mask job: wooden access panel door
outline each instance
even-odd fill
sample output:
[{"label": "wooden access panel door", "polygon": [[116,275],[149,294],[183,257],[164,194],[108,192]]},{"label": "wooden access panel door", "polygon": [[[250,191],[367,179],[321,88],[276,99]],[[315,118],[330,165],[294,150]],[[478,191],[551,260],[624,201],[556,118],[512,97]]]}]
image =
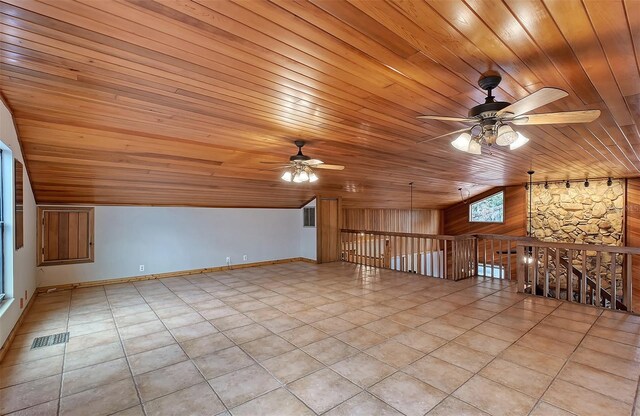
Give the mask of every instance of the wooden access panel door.
[{"label": "wooden access panel door", "polygon": [[87,207],[38,207],[39,216],[38,239],[38,265],[48,265],[93,262],[94,256],[93,239],[94,235],[94,209]]},{"label": "wooden access panel door", "polygon": [[340,260],[339,255],[340,219],[340,202],[338,198],[318,198],[318,243],[317,245],[318,249],[317,258],[320,263],[332,262]]}]

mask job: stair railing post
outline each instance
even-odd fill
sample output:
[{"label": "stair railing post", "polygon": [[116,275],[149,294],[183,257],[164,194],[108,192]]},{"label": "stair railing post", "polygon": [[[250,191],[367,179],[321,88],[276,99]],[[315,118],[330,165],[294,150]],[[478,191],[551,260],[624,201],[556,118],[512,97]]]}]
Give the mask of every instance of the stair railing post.
[{"label": "stair railing post", "polygon": [[525,248],[522,242],[518,242],[516,250],[517,272],[517,291],[520,293],[524,293],[525,287],[525,266],[526,268],[525,259]]}]

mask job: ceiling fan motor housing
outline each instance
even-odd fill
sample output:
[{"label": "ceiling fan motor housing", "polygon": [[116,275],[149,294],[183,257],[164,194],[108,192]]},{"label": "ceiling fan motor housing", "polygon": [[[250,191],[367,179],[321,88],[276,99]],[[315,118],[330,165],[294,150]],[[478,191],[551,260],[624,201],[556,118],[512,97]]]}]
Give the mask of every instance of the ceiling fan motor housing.
[{"label": "ceiling fan motor housing", "polygon": [[507,102],[491,101],[473,107],[469,110],[468,115],[470,118],[480,116],[483,118],[496,117],[496,113],[511,104]]},{"label": "ceiling fan motor housing", "polygon": [[492,96],[492,90],[496,88],[500,83],[502,79],[501,75],[494,71],[484,72],[478,81],[478,84],[482,89],[487,91],[487,96],[485,100],[485,103],[475,106],[469,110],[468,115],[470,118],[479,117],[482,119],[495,118],[498,111],[510,105],[510,103],[506,102],[495,101],[494,96]]},{"label": "ceiling fan motor housing", "polygon": [[302,152],[302,148],[305,144],[305,142],[301,140],[297,140],[293,143],[298,147],[298,152],[296,155],[290,156],[290,161],[294,162],[299,161],[303,161],[310,160],[310,157],[303,154]]}]

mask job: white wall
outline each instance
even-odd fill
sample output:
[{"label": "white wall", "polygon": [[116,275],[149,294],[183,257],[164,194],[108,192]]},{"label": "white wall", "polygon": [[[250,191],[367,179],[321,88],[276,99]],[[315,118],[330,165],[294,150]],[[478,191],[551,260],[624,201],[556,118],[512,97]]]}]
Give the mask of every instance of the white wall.
[{"label": "white wall", "polygon": [[[310,252],[311,231],[315,250],[315,229],[302,229],[302,209],[246,209],[163,207],[127,207],[97,206],[95,210],[95,263],[38,267],[38,285],[43,286],[152,274],[220,266],[224,266],[226,257],[231,257],[231,264],[246,263],[300,257],[315,258],[315,252]],[[143,263],[145,267],[144,273],[138,270]],[[242,261],[245,253],[248,257],[247,261]]]},{"label": "white wall", "polygon": [[[23,307],[34,293],[36,286],[35,266],[36,262],[36,214],[35,201],[26,170],[23,170],[24,176],[24,246],[18,250],[14,250],[14,236],[13,211],[14,197],[12,156],[24,164],[17,136],[10,112],[0,100],[0,141],[6,145],[12,154],[11,156],[7,150],[3,151],[3,176],[10,179],[8,190],[8,198],[4,198],[5,228],[5,246],[11,254],[5,260],[4,270],[7,278],[7,286],[6,291],[9,299],[0,304],[0,347],[4,342],[19,318],[22,311],[20,307],[20,298],[23,298]],[[25,299],[25,290],[28,295]]]},{"label": "white wall", "polygon": [[[300,253],[300,257],[302,257],[313,260],[317,260],[317,227],[302,227],[301,232]],[[303,207],[316,207],[316,200],[314,199]],[[303,224],[303,209],[300,209],[300,218],[299,220],[300,224]],[[317,211],[316,213],[316,223],[317,221]]]}]

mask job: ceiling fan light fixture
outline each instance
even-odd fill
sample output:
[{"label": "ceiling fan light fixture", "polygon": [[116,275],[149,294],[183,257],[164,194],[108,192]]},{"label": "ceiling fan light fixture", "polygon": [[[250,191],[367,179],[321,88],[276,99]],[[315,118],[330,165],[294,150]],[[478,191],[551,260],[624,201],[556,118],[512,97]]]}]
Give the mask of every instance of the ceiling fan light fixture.
[{"label": "ceiling fan light fixture", "polygon": [[286,170],[283,174],[281,178],[283,180],[287,182],[291,182],[292,180],[292,174],[290,170]]},{"label": "ceiling fan light fixture", "polygon": [[479,141],[473,138],[470,142],[466,151],[469,153],[479,155],[481,154],[481,145]]},{"label": "ceiling fan light fixture", "polygon": [[505,124],[503,124],[498,127],[497,132],[497,138],[495,143],[500,146],[507,146],[512,144],[517,141],[518,137],[518,133],[510,126]]},{"label": "ceiling fan light fixture", "polygon": [[460,136],[451,142],[452,146],[457,149],[463,151],[468,151],[470,143],[472,138],[470,134],[467,132],[463,132],[465,133],[460,134]]},{"label": "ceiling fan light fixture", "polygon": [[309,181],[309,174],[304,170],[303,170],[298,173],[300,181],[300,182],[304,182]]},{"label": "ceiling fan light fixture", "polygon": [[510,150],[514,150],[526,144],[526,143],[530,140],[520,133],[516,133],[517,135],[517,139],[509,146]]},{"label": "ceiling fan light fixture", "polygon": [[316,182],[318,180],[318,176],[312,171],[309,175],[309,182]]}]

